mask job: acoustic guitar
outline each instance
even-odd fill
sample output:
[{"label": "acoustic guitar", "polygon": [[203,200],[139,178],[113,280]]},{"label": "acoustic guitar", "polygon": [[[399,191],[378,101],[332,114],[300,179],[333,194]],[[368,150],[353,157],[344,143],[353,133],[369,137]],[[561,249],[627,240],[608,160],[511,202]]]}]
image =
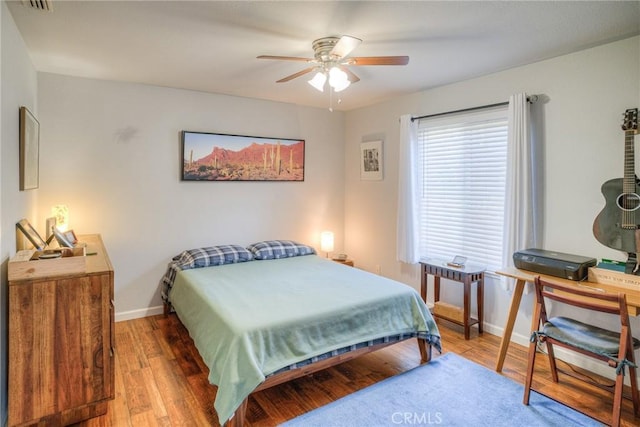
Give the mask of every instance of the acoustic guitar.
[{"label": "acoustic guitar", "polygon": [[605,206],[596,218],[593,225],[593,233],[597,240],[604,245],[611,248],[626,252],[629,257],[627,263],[627,274],[640,273],[636,267],[637,263],[636,255],[639,247],[640,235],[639,223],[640,219],[640,182],[635,173],[634,136],[638,131],[638,109],[626,109],[622,126],[625,135],[624,164],[624,177],[608,180],[601,186],[601,191],[606,201]]}]

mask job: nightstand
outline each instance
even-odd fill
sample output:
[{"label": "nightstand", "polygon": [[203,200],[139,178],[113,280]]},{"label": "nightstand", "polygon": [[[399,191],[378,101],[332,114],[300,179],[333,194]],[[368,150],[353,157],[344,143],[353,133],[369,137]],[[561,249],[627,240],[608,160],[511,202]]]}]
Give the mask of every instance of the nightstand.
[{"label": "nightstand", "polygon": [[[470,263],[458,268],[448,265],[445,261],[429,259],[420,261],[421,267],[421,295],[426,303],[427,283],[427,279],[428,275],[433,275],[434,293],[434,307],[432,313],[436,316],[463,326],[465,339],[468,340],[470,336],[470,327],[476,323],[478,326],[478,333],[483,334],[483,295],[484,275],[485,267],[480,265]],[[440,301],[440,278],[462,283],[464,292],[463,307],[459,307]],[[471,284],[475,281],[477,288],[477,319],[471,318],[470,312],[471,292]]]},{"label": "nightstand", "polygon": [[353,260],[347,259],[343,260],[337,259],[331,259],[335,262],[336,262],[349,266],[353,267],[354,265],[354,264]]}]

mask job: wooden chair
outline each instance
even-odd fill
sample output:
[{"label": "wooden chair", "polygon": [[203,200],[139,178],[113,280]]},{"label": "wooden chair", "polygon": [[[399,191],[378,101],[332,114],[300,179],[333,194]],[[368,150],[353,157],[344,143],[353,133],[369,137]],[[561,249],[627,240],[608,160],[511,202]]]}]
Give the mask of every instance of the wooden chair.
[{"label": "wooden chair", "polygon": [[[533,329],[529,349],[527,373],[525,384],[523,403],[528,406],[538,342],[546,344],[553,381],[558,383],[558,373],[553,348],[554,344],[606,362],[616,370],[611,426],[619,427],[625,371],[628,367],[630,374],[631,394],[635,416],[640,417],[640,403],[634,349],[640,348],[640,341],[632,337],[627,309],[625,293],[613,294],[590,290],[585,287],[563,285],[535,278],[536,301],[533,316],[534,325],[543,327]],[[548,318],[545,306],[545,299],[551,300],[588,310],[616,315],[620,320],[620,332],[615,332],[569,318],[560,316]]]}]

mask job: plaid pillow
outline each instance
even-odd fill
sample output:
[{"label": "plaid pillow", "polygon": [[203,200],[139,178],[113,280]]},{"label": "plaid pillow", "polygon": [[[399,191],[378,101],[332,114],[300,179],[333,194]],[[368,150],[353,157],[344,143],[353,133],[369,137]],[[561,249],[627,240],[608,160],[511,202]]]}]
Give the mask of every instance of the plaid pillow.
[{"label": "plaid pillow", "polygon": [[252,253],[243,247],[236,245],[220,245],[209,247],[192,249],[183,252],[173,259],[181,269],[197,268],[249,261],[253,259]]},{"label": "plaid pillow", "polygon": [[247,249],[253,253],[254,260],[262,260],[275,259],[299,256],[316,254],[315,249],[307,245],[302,244],[289,240],[272,240],[266,241],[258,242],[248,246]]}]

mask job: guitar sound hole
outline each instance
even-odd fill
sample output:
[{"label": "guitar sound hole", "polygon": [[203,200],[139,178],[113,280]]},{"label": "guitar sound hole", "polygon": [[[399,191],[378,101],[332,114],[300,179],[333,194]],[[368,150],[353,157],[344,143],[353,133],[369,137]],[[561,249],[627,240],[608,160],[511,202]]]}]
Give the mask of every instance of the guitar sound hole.
[{"label": "guitar sound hole", "polygon": [[633,193],[622,193],[617,198],[616,202],[619,208],[624,211],[629,212],[637,210],[640,206],[640,195]]}]

